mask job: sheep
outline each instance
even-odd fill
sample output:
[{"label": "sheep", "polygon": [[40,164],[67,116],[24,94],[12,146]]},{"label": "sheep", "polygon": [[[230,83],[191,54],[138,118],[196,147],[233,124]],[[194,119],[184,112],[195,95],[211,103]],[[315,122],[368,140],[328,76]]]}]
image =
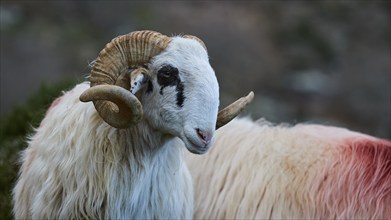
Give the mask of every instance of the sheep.
[{"label": "sheep", "polygon": [[342,219],[391,219],[391,142],[342,128],[312,124],[284,125],[273,125],[264,119],[255,122],[248,118],[242,118],[234,120],[216,132],[215,142],[208,153],[200,157],[193,155],[186,155],[186,161],[193,179],[195,201],[194,218],[199,219]]},{"label": "sheep", "polygon": [[239,100],[218,113],[219,101],[218,83],[214,72],[209,63],[205,45],[199,38],[189,35],[170,37],[151,31],[136,31],[116,38],[107,44],[93,63],[89,81],[77,85],[53,102],[41,123],[29,140],[29,145],[23,152],[20,160],[21,166],[18,179],[13,191],[14,214],[16,219],[78,219],[82,218],[101,219],[113,219],[134,218],[138,219],[167,218],[176,219],[191,218],[193,213],[193,191],[191,178],[186,165],[183,160],[183,148],[195,154],[204,154],[212,144],[216,127],[221,127],[233,118],[252,100],[253,94]]}]

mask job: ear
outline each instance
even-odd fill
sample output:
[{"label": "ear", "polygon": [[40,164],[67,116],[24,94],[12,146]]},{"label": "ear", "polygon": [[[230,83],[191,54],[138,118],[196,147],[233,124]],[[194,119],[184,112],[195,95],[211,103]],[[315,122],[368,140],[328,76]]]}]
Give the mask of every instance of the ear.
[{"label": "ear", "polygon": [[149,70],[145,69],[147,68],[140,67],[130,72],[130,92],[134,94],[135,94],[145,85],[148,80],[149,76]]}]

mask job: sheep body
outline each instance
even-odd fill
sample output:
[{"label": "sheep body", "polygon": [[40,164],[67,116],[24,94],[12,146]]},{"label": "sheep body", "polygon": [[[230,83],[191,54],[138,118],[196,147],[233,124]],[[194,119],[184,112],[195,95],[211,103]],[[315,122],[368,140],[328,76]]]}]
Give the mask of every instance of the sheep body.
[{"label": "sheep body", "polygon": [[16,219],[74,219],[83,218],[104,219],[139,218],[190,218],[192,214],[192,204],[193,200],[191,180],[187,167],[183,164],[182,157],[184,146],[177,138],[165,143],[161,143],[159,137],[153,136],[154,132],[142,122],[127,129],[116,129],[103,122],[97,113],[93,105],[79,102],[79,95],[89,87],[89,83],[82,83],[55,101],[49,109],[41,125],[30,139],[29,146],[23,153],[21,159],[22,165],[18,182],[14,190],[14,211]]},{"label": "sheep body", "polygon": [[288,218],[297,219],[385,219],[391,217],[391,142],[341,128],[307,124],[301,124],[294,126],[273,126],[263,120],[256,122],[246,119],[238,119],[233,121],[216,132],[216,140],[210,151],[202,157],[194,155],[188,155],[187,160],[195,189],[195,218],[200,219],[284,219]]},{"label": "sheep body", "polygon": [[187,219],[193,216],[193,190],[191,178],[186,164],[183,160],[183,148],[195,154],[204,154],[210,147],[217,127],[223,126],[240,113],[253,97],[252,91],[248,96],[241,98],[219,112],[219,86],[213,69],[210,65],[207,51],[204,43],[197,37],[190,35],[168,37],[157,32],[145,30],[132,32],[115,38],[102,49],[92,66],[89,79],[91,84],[82,83],[53,102],[41,124],[30,139],[28,148],[23,152],[19,179],[13,191],[14,211],[16,219],[77,219],[81,218],[102,219]]}]

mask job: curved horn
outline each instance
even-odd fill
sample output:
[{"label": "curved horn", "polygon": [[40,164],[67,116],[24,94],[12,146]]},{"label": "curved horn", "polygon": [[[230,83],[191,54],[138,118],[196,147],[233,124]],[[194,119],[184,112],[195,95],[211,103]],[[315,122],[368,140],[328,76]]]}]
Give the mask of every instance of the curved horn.
[{"label": "curved horn", "polygon": [[[100,53],[93,66],[90,77],[91,88],[85,91],[80,97],[80,101],[93,101],[95,107],[101,117],[110,125],[117,128],[124,128],[135,122],[142,117],[142,107],[140,111],[133,109],[138,107],[129,106],[132,105],[142,106],[137,98],[129,91],[130,87],[130,78],[128,75],[128,69],[136,68],[144,64],[148,63],[150,59],[164,50],[172,39],[155,31],[135,31],[115,38],[109,43],[105,47]],[[114,87],[116,89],[108,89],[107,87],[96,89],[93,87],[101,85],[114,85],[122,87],[124,91]],[[113,92],[113,95],[105,94],[106,92],[110,93]]]},{"label": "curved horn", "polygon": [[[128,126],[132,123],[136,123],[142,119],[143,113],[142,105],[134,95],[127,90],[119,86],[114,85],[97,85],[87,90],[80,96],[80,100],[84,102],[94,101],[96,109],[100,109],[99,114],[105,121],[110,122],[115,122],[115,127],[120,128],[124,128]],[[109,102],[111,105],[106,104]]]},{"label": "curved horn", "polygon": [[251,91],[247,96],[243,97],[242,97],[222,110],[218,112],[218,117],[216,125],[216,130],[229,122],[239,114],[243,111],[246,106],[251,103],[254,97],[254,93]]}]

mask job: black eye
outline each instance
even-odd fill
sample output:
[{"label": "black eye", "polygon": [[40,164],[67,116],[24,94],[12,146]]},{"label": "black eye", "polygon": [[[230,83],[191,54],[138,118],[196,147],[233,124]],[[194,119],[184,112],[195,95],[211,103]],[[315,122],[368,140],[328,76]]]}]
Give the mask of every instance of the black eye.
[{"label": "black eye", "polygon": [[159,69],[159,70],[157,74],[157,79],[159,84],[163,86],[175,85],[177,80],[178,80],[178,69],[170,65],[166,65]]}]

